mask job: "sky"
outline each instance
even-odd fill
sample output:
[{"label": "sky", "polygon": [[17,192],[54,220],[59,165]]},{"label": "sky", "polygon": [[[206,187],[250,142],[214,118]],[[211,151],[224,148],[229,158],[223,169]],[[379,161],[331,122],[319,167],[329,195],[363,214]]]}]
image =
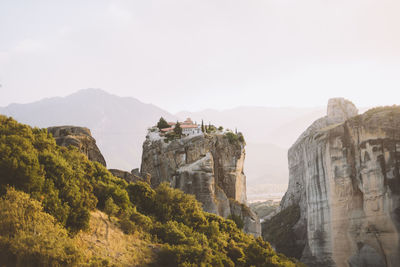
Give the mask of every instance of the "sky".
[{"label": "sky", "polygon": [[370,106],[400,104],[400,4],[398,0],[189,0],[132,0],[122,1],[91,0],[45,1],[1,0],[0,8],[0,107],[14,102],[24,103],[55,96],[65,96],[85,88],[100,88],[117,95],[134,97],[146,103],[152,103],[171,112],[184,110],[195,111],[207,108],[225,109],[240,106],[324,106],[329,98],[339,96],[348,98],[358,106]]}]

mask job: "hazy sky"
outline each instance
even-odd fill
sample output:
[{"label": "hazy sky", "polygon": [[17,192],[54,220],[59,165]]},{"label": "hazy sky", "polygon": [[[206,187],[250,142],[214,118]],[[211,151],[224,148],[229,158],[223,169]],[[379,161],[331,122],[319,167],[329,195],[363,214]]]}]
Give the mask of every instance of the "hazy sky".
[{"label": "hazy sky", "polygon": [[283,106],[324,106],[328,98],[336,96],[345,96],[360,106],[369,106],[400,103],[400,0],[277,0],[162,0],[116,1],[94,0],[42,1],[0,0],[0,107],[13,102],[26,103],[46,97],[67,95],[83,88],[101,88],[118,95],[135,97],[142,101],[155,104],[172,112],[183,110],[197,110],[205,108],[227,108],[242,105]]}]

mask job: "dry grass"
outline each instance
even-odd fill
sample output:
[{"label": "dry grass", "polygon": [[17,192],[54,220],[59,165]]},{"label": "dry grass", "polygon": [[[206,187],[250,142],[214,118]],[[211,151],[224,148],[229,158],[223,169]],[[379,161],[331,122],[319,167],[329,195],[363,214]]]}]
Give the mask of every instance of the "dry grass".
[{"label": "dry grass", "polygon": [[135,233],[131,235],[124,234],[117,226],[114,222],[110,222],[107,215],[104,213],[99,211],[91,212],[90,229],[88,232],[81,232],[75,237],[77,245],[81,248],[85,256],[88,260],[94,258],[107,260],[110,265],[123,266],[145,266],[155,259],[155,251],[157,247],[149,242],[140,237],[139,233]]}]

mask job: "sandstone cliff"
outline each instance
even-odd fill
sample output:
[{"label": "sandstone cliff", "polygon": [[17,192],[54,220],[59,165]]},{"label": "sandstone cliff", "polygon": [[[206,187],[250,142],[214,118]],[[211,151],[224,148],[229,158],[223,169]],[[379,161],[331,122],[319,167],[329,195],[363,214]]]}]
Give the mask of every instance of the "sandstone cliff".
[{"label": "sandstone cliff", "polygon": [[87,156],[89,160],[98,162],[105,166],[106,166],[106,162],[104,158],[96,144],[96,140],[93,138],[89,129],[84,127],[68,126],[56,126],[47,128],[48,132],[52,134],[56,141],[57,145],[63,146],[67,146],[71,145],[76,147],[83,153]]},{"label": "sandstone cliff", "polygon": [[[266,240],[274,239],[277,249],[297,257],[310,266],[400,266],[399,234],[400,220],[400,177],[399,173],[400,149],[400,107],[375,108],[357,117],[357,110],[353,104],[343,99],[331,99],[329,103],[327,116],[318,120],[305,131],[290,149],[288,154],[289,164],[289,187],[281,203],[280,212],[263,226],[263,235]],[[278,215],[281,219],[281,228],[285,228],[288,235],[286,241],[292,245],[288,246],[276,239],[272,231],[277,222],[272,222]]]},{"label": "sandstone cliff", "polygon": [[169,182],[172,187],[180,189],[187,193],[193,194],[203,205],[204,210],[225,217],[234,214],[241,217],[244,222],[244,230],[257,236],[261,235],[261,227],[257,215],[248,209],[246,205],[246,177],[243,170],[245,156],[244,143],[237,140],[230,140],[224,133],[202,134],[186,137],[166,143],[164,138],[160,137],[158,133],[149,131],[143,146],[141,170],[142,177],[150,173],[152,186],[156,186],[163,182]]}]

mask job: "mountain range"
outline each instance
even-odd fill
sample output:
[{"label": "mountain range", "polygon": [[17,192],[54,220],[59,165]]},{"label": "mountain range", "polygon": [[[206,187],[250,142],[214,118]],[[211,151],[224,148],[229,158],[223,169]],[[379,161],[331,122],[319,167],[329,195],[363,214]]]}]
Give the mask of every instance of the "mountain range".
[{"label": "mountain range", "polygon": [[12,117],[21,122],[32,126],[43,127],[66,125],[84,126],[89,128],[105,158],[108,167],[129,170],[140,167],[142,147],[148,127],[155,125],[159,118],[163,117],[169,121],[181,120],[190,117],[199,124],[203,119],[205,125],[209,123],[243,132],[246,139],[246,155],[245,172],[247,176],[247,183],[248,197],[250,201],[257,199],[260,195],[286,191],[288,178],[287,157],[287,150],[305,128],[315,120],[325,114],[325,108],[269,107],[239,107],[222,111],[209,109],[197,112],[182,111],[176,114],[172,114],[154,105],[144,103],[132,97],[121,97],[110,94],[100,89],[84,89],[65,97],[46,98],[36,102],[25,104],[11,104],[5,107],[0,107],[0,113]]},{"label": "mountain range", "polygon": [[146,133],[147,127],[155,123],[162,116],[169,120],[176,120],[175,116],[151,104],[145,104],[134,98],[116,96],[99,89],[84,89],[65,97],[60,97],[48,98],[35,102],[27,104],[11,104],[6,107],[0,108],[0,114],[11,116],[15,119],[23,123],[41,128],[45,127],[65,125],[83,126],[89,128],[97,141],[100,149],[105,156],[108,167],[123,169],[128,170],[139,167],[141,156],[142,146]]}]

